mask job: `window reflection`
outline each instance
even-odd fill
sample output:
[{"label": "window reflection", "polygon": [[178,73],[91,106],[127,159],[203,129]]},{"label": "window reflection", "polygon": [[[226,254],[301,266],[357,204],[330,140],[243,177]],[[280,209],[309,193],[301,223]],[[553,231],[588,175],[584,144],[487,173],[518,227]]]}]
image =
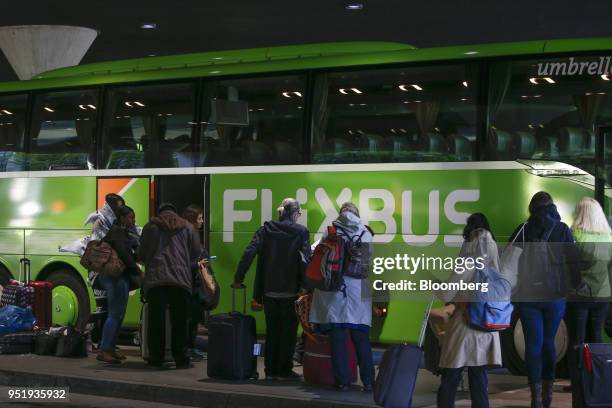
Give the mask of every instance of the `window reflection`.
[{"label": "window reflection", "polygon": [[102,161],[104,168],[145,168],[188,167],[193,166],[192,136],[195,85],[191,83],[123,87],[111,89],[108,95],[109,106],[106,111],[104,147]]},{"label": "window reflection", "polygon": [[470,160],[474,158],[476,134],[476,111],[475,104],[476,90],[474,76],[475,69],[467,69],[463,66],[448,66],[322,74],[317,79],[315,86],[315,100],[312,141],[313,162],[319,163],[446,161]]},{"label": "window reflection", "polygon": [[0,171],[21,171],[26,169],[26,163],[24,151],[25,116],[27,103],[27,95],[8,95],[0,97]]},{"label": "window reflection", "polygon": [[93,142],[96,128],[96,120],[98,108],[98,90],[79,90],[77,91],[64,91],[41,94],[36,96],[34,105],[31,134],[31,153],[29,157],[29,166],[31,170],[92,169],[95,163],[95,155]]},{"label": "window reflection", "polygon": [[202,151],[199,160],[199,165],[256,165],[279,164],[297,164],[302,162],[302,145],[304,102],[304,80],[296,76],[260,78],[219,81],[207,84],[202,114],[204,119],[200,141]]}]

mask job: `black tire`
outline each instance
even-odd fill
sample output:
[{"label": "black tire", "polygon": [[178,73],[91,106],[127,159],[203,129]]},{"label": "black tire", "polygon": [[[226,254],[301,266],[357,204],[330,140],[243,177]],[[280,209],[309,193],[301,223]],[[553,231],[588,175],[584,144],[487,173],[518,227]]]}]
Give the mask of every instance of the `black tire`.
[{"label": "black tire", "polygon": [[90,317],[90,303],[87,290],[82,280],[73,273],[67,270],[58,270],[51,273],[46,280],[53,283],[53,287],[61,286],[65,286],[72,290],[76,296],[78,303],[78,318],[75,327],[81,329],[85,329]]},{"label": "black tire", "polygon": [[[513,375],[527,376],[527,368],[520,348],[524,348],[524,342],[522,334],[522,325],[517,325],[519,322],[518,312],[515,310],[512,317],[512,327],[506,330],[502,331],[500,337],[502,350],[503,364]],[[557,336],[558,336],[557,343],[561,342],[562,346],[557,351],[558,356],[557,359],[556,376],[559,378],[566,378],[568,374],[567,357],[567,348],[569,344],[569,338],[567,334],[566,324],[562,320]]]},{"label": "black tire", "polygon": [[12,279],[12,275],[1,263],[0,265],[0,285],[4,287],[8,284],[9,280]]}]

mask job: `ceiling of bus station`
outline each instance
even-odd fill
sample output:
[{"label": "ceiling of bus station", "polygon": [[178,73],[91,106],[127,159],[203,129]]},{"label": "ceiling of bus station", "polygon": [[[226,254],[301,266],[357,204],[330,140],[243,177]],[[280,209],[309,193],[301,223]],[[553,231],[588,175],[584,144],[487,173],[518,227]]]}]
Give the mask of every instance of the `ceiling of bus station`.
[{"label": "ceiling of bus station", "polygon": [[[331,0],[178,0],[169,1],[149,0],[91,0],[87,1],[9,0],[0,14],[0,25],[54,24],[87,26],[98,30],[100,34],[84,58],[82,63],[127,58],[226,49],[245,48],[318,42],[374,40],[403,42],[422,47],[493,42],[601,36],[612,36],[612,3],[608,0],[575,1],[559,0],[554,2],[483,0],[357,0],[353,1]],[[4,56],[0,54],[0,81],[17,79]],[[349,4],[363,4],[362,10],[350,11],[345,8]],[[157,29],[149,30],[140,28],[143,23],[156,23]]]}]

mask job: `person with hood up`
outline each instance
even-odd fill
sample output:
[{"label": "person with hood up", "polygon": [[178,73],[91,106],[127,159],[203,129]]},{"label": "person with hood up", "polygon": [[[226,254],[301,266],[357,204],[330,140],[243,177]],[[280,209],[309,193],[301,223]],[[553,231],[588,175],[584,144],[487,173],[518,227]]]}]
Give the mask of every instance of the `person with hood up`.
[{"label": "person with hood up", "polygon": [[148,340],[149,352],[149,365],[153,367],[162,367],[164,351],[162,341],[165,331],[165,313],[167,307],[170,313],[172,353],[178,370],[191,367],[187,351],[193,282],[191,265],[197,261],[201,251],[199,240],[196,230],[189,222],[177,215],[176,208],[171,204],[163,204],[159,207],[158,216],[152,218],[143,229],[139,251],[140,258],[145,264],[145,274],[143,284],[144,297],[149,304]]},{"label": "person with hood up", "polygon": [[[345,290],[336,292],[325,292],[315,288],[310,314],[310,322],[315,324],[318,331],[329,336],[331,341],[331,349],[332,365],[337,389],[341,391],[349,390],[348,353],[346,347],[347,337],[349,333],[355,346],[360,373],[364,392],[371,392],[374,381],[374,369],[371,346],[369,339],[369,331],[372,320],[372,298],[368,279],[360,279],[344,276]],[[373,236],[371,229],[362,222],[359,216],[359,211],[353,203],[347,202],[342,205],[337,219],[332,223],[337,229],[337,234],[343,237],[361,236],[361,243],[371,243]],[[368,262],[371,256],[371,246],[369,250]]]},{"label": "person with hood up", "polygon": [[242,288],[245,276],[255,257],[258,256],[253,298],[254,303],[263,304],[266,321],[266,344],[264,357],[266,378],[270,380],[289,380],[301,378],[293,369],[293,355],[297,335],[298,321],[294,308],[294,303],[301,287],[305,266],[301,258],[310,259],[309,231],[297,222],[301,212],[299,201],[292,198],[285,198],[278,209],[279,221],[267,221],[254,235],[239,263],[234,279],[233,288]]},{"label": "person with hood up", "polygon": [[[549,193],[541,191],[533,196],[528,207],[530,215],[527,222],[516,228],[509,241],[522,245],[523,250],[519,262],[518,292],[513,298],[521,301],[515,303],[522,324],[525,343],[525,361],[527,366],[532,408],[550,408],[552,403],[556,363],[555,337],[565,311],[567,290],[566,277],[570,278],[570,283],[577,288],[581,287],[578,249],[569,227],[563,222]],[[548,253],[536,252],[538,248],[543,248],[542,243],[548,246]],[[539,277],[544,271],[547,275],[544,282],[539,282]]]}]

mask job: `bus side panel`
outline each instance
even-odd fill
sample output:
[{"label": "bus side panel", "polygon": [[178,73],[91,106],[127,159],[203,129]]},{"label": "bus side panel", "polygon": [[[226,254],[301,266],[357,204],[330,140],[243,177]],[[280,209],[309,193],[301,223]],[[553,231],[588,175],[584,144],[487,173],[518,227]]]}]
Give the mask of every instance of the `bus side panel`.
[{"label": "bus side panel", "polygon": [[[593,190],[567,179],[538,177],[523,170],[453,170],[410,170],[406,171],[237,174],[217,174],[211,176],[210,211],[210,255],[218,255],[214,268],[223,292],[218,312],[230,310],[231,306],[230,284],[241,256],[255,231],[265,221],[276,217],[275,209],[284,197],[296,197],[303,204],[303,214],[299,221],[307,226],[313,240],[319,239],[321,231],[334,219],[342,202],[353,201],[359,206],[362,218],[376,231],[375,256],[393,257],[399,251],[425,253],[433,251],[439,256],[457,255],[462,239],[461,234],[465,220],[471,212],[485,212],[498,241],[505,242],[516,226],[526,219],[529,200],[536,191],[547,190],[552,194],[566,223],[571,224],[571,215],[575,204],[582,196],[593,196]],[[374,340],[385,342],[416,341],[426,302],[426,296],[412,298],[404,293],[391,292],[388,317],[374,319],[372,334]],[[433,245],[416,247],[406,244],[406,239],[416,234],[437,236]],[[406,277],[403,271],[379,275],[375,278],[392,282]],[[247,275],[248,299],[252,296],[256,260]],[[255,313],[260,334],[265,330],[263,313]],[[430,220],[433,216],[434,229],[430,232]]]}]

